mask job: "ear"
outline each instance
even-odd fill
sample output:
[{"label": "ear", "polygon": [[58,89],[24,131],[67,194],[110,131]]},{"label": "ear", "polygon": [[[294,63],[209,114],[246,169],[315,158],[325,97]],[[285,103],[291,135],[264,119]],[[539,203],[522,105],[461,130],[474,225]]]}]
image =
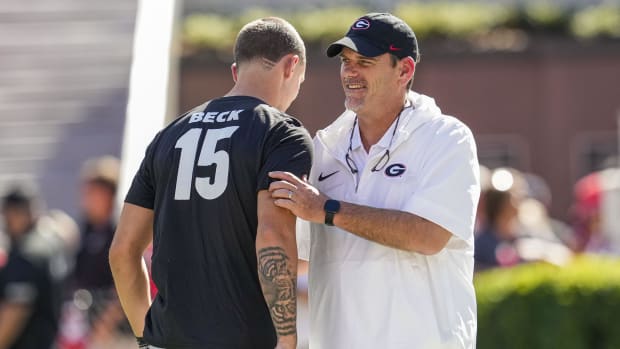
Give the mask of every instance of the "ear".
[{"label": "ear", "polygon": [[231,68],[231,69],[233,80],[236,83],[238,79],[238,68],[236,64],[237,63],[232,63]]},{"label": "ear", "polygon": [[293,74],[295,68],[298,63],[299,63],[300,59],[298,55],[294,54],[289,54],[284,57],[284,77],[286,78],[290,78]]},{"label": "ear", "polygon": [[415,71],[416,65],[416,64],[412,57],[406,57],[400,60],[400,70],[399,79],[403,80],[402,81],[405,86],[413,77]]}]

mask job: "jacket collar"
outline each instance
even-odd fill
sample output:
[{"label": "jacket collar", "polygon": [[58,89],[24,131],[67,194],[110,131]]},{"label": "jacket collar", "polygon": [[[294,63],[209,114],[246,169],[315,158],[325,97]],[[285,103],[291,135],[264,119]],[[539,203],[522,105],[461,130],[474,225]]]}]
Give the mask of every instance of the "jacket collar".
[{"label": "jacket collar", "polygon": [[[406,107],[402,112],[401,118],[390,150],[392,151],[409,138],[412,133],[420,126],[435,118],[441,116],[441,110],[437,106],[433,98],[411,91],[408,91],[407,100],[411,103],[411,107]],[[316,138],[332,156],[339,159],[343,159],[347,151],[355,117],[355,113],[347,109],[331,124],[324,129],[317,131]],[[387,132],[393,132],[390,127]]]}]

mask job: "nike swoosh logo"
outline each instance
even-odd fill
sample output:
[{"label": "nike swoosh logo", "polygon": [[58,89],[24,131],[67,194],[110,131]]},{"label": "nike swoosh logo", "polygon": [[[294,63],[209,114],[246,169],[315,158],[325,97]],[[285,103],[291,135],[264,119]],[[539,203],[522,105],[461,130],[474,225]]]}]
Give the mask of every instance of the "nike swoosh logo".
[{"label": "nike swoosh logo", "polygon": [[318,178],[319,183],[320,182],[334,175],[340,171],[338,169],[337,171],[330,173],[326,175],[322,175],[324,174],[322,173],[321,172]]},{"label": "nike swoosh logo", "polygon": [[395,47],[392,43],[389,47],[390,50],[393,51],[399,51],[403,49],[401,48]]}]

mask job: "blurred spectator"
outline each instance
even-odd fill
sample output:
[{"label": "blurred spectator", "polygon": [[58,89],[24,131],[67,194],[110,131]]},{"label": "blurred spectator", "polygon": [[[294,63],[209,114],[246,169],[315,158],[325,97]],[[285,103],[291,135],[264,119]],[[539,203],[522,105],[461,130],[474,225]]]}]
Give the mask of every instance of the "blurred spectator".
[{"label": "blurred spectator", "polygon": [[490,187],[484,192],[484,204],[482,208],[485,220],[475,243],[475,252],[476,272],[491,267],[505,267],[528,261],[541,260],[556,264],[565,264],[572,255],[569,249],[564,246],[554,233],[551,221],[543,204],[528,195],[528,184],[524,176],[519,172],[513,169],[500,168],[492,171]]},{"label": "blurred spectator", "polygon": [[[540,202],[533,198],[526,198],[520,203],[518,217],[520,234],[516,242],[517,250],[522,261],[544,261],[558,265],[564,265],[572,259],[573,252],[572,245],[567,245],[567,243],[575,243],[568,239],[572,238],[572,232],[568,226],[562,222],[553,219],[548,215],[546,207]],[[560,237],[564,237],[568,241],[563,241]]]},{"label": "blurred spectator", "polygon": [[576,238],[573,229],[567,224],[550,216],[548,211],[551,206],[552,198],[551,191],[547,183],[541,176],[531,173],[524,173],[523,176],[526,186],[526,197],[519,208],[519,219],[524,235],[539,238],[546,241],[563,244],[572,250],[576,250]]},{"label": "blurred spectator", "polygon": [[573,224],[577,238],[577,250],[583,252],[620,254],[620,223],[620,169],[611,168],[600,171],[594,172],[580,179],[574,186],[574,203],[572,209]]},{"label": "blurred spectator", "polygon": [[105,156],[100,158],[90,159],[83,165],[81,173],[81,205],[82,215],[80,223],[81,237],[81,244],[77,256],[73,285],[75,289],[104,290],[113,289],[113,282],[111,273],[108,263],[108,252],[115,229],[114,208],[119,172],[119,162],[115,157]]},{"label": "blurred spectator", "polygon": [[[483,212],[485,219],[484,225],[476,239],[475,244],[475,262],[477,271],[491,267],[504,266],[512,266],[522,261],[516,249],[518,208],[521,200],[521,195],[514,185],[514,178],[510,172],[506,171],[507,176],[505,180],[510,182],[494,183],[491,188],[487,189],[484,194],[484,201]],[[504,172],[499,172],[501,177]]]},{"label": "blurred spectator", "polygon": [[85,161],[80,174],[81,198],[80,204],[82,212],[80,220],[80,244],[77,252],[75,269],[69,289],[71,299],[63,311],[63,327],[61,331],[60,345],[64,348],[77,348],[103,346],[116,337],[119,327],[125,324],[123,315],[116,294],[108,261],[108,252],[116,226],[114,210],[120,163],[116,157],[104,156]]},{"label": "blurred spectator", "polygon": [[485,194],[488,190],[492,188],[491,183],[491,172],[489,168],[483,165],[479,165],[480,179],[481,193],[476,212],[476,216],[474,230],[474,235],[478,236],[485,227],[487,223],[485,209]]},{"label": "blurred spectator", "polygon": [[577,244],[577,250],[580,252],[601,252],[608,249],[609,245],[607,240],[601,232],[601,188],[598,173],[594,172],[580,179],[575,185],[574,190],[575,202],[573,208],[573,222],[578,239]]},{"label": "blurred spectator", "polygon": [[8,258],[1,260],[0,271],[0,348],[21,349],[47,349],[52,347],[56,336],[61,302],[62,282],[68,270],[64,241],[56,228],[61,227],[55,219],[49,218],[44,222],[38,220],[37,199],[33,191],[26,187],[19,187],[9,191],[2,199],[2,215],[4,219],[4,229],[10,240]]}]

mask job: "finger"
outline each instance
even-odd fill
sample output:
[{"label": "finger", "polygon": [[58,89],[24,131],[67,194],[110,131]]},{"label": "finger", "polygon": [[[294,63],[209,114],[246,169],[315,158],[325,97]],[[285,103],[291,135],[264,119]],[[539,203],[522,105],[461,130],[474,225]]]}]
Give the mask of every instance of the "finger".
[{"label": "finger", "polygon": [[295,185],[286,181],[275,181],[271,183],[269,187],[269,191],[272,191],[280,189],[296,190],[297,188]]},{"label": "finger", "polygon": [[274,204],[279,207],[287,209],[291,211],[292,211],[292,207],[294,204],[292,201],[284,199],[276,199],[275,201],[274,199]]},{"label": "finger", "polygon": [[278,189],[274,191],[273,190],[271,197],[277,199],[285,199],[292,200],[293,195],[294,195],[293,191],[292,191],[288,189]]},{"label": "finger", "polygon": [[279,171],[273,171],[268,173],[271,178],[275,178],[287,181],[295,185],[301,184],[303,183],[298,177],[293,174],[289,172]]},{"label": "finger", "polygon": [[308,175],[304,174],[302,176],[302,180],[304,183],[308,183]]},{"label": "finger", "polygon": [[287,189],[279,189],[273,192],[272,193],[272,197],[276,198],[289,199],[290,201],[293,192],[291,190]]}]

